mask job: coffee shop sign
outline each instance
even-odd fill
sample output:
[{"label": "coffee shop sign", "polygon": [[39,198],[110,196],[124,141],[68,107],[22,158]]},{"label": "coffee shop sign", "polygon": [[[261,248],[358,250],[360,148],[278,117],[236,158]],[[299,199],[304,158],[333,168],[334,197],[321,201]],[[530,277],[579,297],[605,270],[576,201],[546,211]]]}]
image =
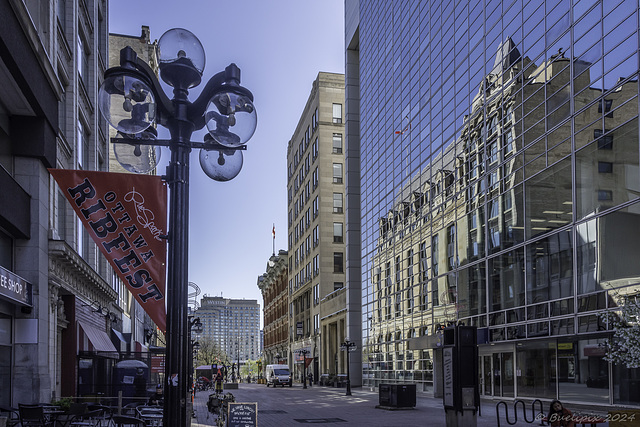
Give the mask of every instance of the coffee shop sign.
[{"label": "coffee shop sign", "polygon": [[0,297],[4,297],[12,301],[31,307],[32,305],[32,285],[24,279],[9,271],[2,267],[0,267]]}]

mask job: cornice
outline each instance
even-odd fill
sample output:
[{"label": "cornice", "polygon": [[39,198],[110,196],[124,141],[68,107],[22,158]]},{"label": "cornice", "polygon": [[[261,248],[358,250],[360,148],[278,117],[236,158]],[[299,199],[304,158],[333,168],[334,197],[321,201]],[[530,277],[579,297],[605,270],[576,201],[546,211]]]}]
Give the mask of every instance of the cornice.
[{"label": "cornice", "polygon": [[93,301],[115,301],[117,298],[117,292],[91,267],[63,240],[51,240],[49,242],[49,271],[51,281],[59,286],[63,289],[75,295],[81,295]]}]

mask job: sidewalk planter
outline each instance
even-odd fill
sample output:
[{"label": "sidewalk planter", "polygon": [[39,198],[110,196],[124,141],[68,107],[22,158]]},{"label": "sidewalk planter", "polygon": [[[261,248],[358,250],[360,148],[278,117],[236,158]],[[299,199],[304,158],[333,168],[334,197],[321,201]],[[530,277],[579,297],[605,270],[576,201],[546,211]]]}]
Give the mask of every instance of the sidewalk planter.
[{"label": "sidewalk planter", "polygon": [[402,408],[412,408],[416,406],[416,384],[379,384],[379,407]]}]

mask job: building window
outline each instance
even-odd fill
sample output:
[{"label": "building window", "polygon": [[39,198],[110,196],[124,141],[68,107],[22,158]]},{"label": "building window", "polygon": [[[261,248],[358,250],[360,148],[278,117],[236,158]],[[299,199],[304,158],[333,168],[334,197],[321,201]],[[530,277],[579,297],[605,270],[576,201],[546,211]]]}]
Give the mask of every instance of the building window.
[{"label": "building window", "polygon": [[601,201],[608,201],[612,200],[612,191],[608,190],[598,190],[598,200]]},{"label": "building window", "polygon": [[426,281],[428,276],[427,252],[426,246],[426,242],[422,242],[420,245],[420,263],[419,267],[420,271],[420,281]]},{"label": "building window", "polygon": [[447,231],[447,248],[448,264],[449,270],[453,270],[456,265],[456,258],[455,254],[456,250],[455,246],[456,242],[456,229],[455,225],[451,225]]},{"label": "building window", "polygon": [[342,122],[342,104],[339,104],[335,103],[334,102],[332,112],[333,110],[333,116],[332,122],[335,124],[341,124]]},{"label": "building window", "polygon": [[317,157],[318,157],[318,153],[319,147],[318,138],[316,138],[313,143],[312,148],[312,153],[313,157],[312,158],[314,162]]},{"label": "building window", "polygon": [[332,153],[335,154],[341,154],[342,152],[342,134],[338,133],[333,133],[332,144]]},{"label": "building window", "polygon": [[82,122],[78,119],[77,126],[77,156],[78,168],[81,169],[89,170],[89,154],[88,137],[86,134],[84,126]]},{"label": "building window", "polygon": [[612,104],[613,100],[611,99],[600,99],[598,105],[598,113],[604,113],[602,112],[609,113],[604,116],[608,118],[613,118],[613,114],[611,111]]},{"label": "building window", "polygon": [[313,230],[313,247],[315,248],[318,246],[319,242],[319,229],[317,225]]},{"label": "building window", "polygon": [[78,35],[77,52],[77,64],[80,80],[84,83],[85,87],[89,86],[89,70],[88,56],[85,49],[85,45],[81,37]]},{"label": "building window", "polygon": [[58,0],[57,3],[57,8],[56,13],[58,20],[59,24],[63,30],[66,28],[66,18],[65,20],[66,14],[65,1],[63,0]]},{"label": "building window", "polygon": [[339,214],[343,213],[343,197],[342,193],[333,193],[333,213],[339,213]]},{"label": "building window", "polygon": [[319,201],[318,197],[315,197],[313,203],[313,219],[317,218],[319,211]]},{"label": "building window", "polygon": [[335,222],[333,224],[333,242],[336,243],[342,243],[343,241],[343,223]]},{"label": "building window", "polygon": [[344,259],[343,261],[344,254],[341,252],[334,252],[333,256],[334,258],[334,273],[343,273],[344,271]]},{"label": "building window", "polygon": [[612,173],[613,171],[613,163],[611,162],[598,162],[598,172],[601,173]]},{"label": "building window", "polygon": [[344,166],[340,163],[333,163],[333,183],[336,184],[342,184],[343,181],[342,176],[342,166]]},{"label": "building window", "polygon": [[341,289],[344,287],[344,283],[342,282],[334,282],[334,291]]},{"label": "building window", "polygon": [[601,129],[594,129],[594,137],[598,142],[598,149],[605,150],[613,150],[613,134],[603,135],[608,133],[610,129],[604,129],[604,131]]},{"label": "building window", "polygon": [[439,274],[438,269],[438,235],[436,235],[432,237],[432,249],[431,264],[432,276],[435,277]]}]

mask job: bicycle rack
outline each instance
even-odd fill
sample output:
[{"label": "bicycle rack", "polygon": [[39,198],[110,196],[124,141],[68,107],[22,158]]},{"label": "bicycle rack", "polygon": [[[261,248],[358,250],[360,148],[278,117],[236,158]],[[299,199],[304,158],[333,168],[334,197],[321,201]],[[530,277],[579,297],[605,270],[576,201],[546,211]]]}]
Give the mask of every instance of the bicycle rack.
[{"label": "bicycle rack", "polygon": [[[540,410],[537,414],[544,414],[543,410],[543,406],[542,402],[538,399],[533,400],[531,404],[531,409],[532,419],[530,420],[527,416],[526,408],[526,404],[522,399],[518,399],[513,402],[513,406],[514,420],[512,421],[510,420],[508,407],[506,401],[501,401],[496,404],[496,415],[497,423],[498,427],[500,427],[500,410],[499,412],[500,405],[504,405],[505,419],[509,425],[515,425],[518,421],[518,406],[520,405],[522,409],[524,421],[529,424],[535,423],[537,416],[535,409],[536,403],[538,404]],[[544,417],[540,417],[540,425],[543,426],[544,424],[542,418]]]}]

